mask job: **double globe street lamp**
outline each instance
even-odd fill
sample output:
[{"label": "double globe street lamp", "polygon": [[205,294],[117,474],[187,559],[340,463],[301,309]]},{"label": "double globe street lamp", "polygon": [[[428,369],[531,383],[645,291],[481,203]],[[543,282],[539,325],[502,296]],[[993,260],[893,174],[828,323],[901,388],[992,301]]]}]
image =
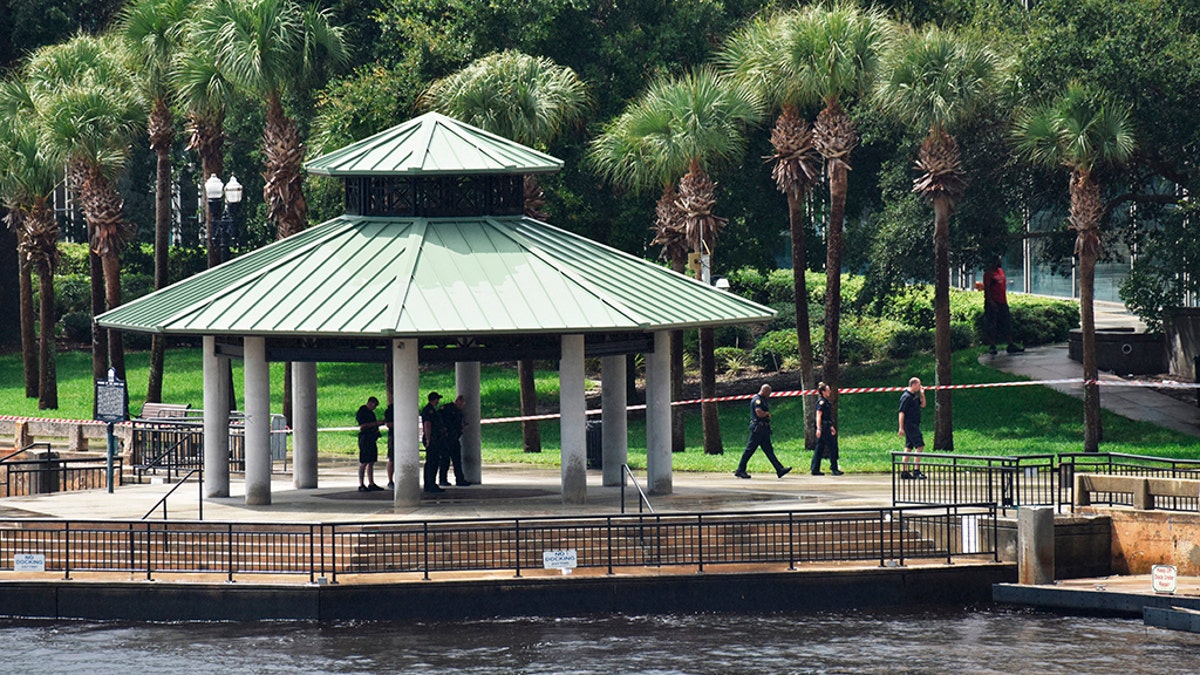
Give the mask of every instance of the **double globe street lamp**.
[{"label": "double globe street lamp", "polygon": [[205,193],[208,204],[208,213],[211,225],[210,245],[215,245],[218,252],[218,262],[222,263],[228,260],[230,248],[236,244],[236,224],[240,211],[243,194],[243,187],[232,174],[228,183],[223,183],[216,174],[212,174],[204,183]]}]

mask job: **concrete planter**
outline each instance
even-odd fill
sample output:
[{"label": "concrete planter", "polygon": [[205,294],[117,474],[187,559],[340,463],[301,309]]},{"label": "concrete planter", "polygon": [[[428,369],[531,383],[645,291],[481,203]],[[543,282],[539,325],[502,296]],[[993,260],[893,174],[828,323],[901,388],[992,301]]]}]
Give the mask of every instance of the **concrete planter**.
[{"label": "concrete planter", "polygon": [[[1167,371],[1166,342],[1162,333],[1135,333],[1132,328],[1111,328],[1096,330],[1096,351],[1097,369],[1104,371],[1109,371],[1119,375],[1130,375],[1159,374]],[[1068,336],[1068,351],[1070,359],[1082,363],[1082,333],[1080,329],[1072,329]]]}]

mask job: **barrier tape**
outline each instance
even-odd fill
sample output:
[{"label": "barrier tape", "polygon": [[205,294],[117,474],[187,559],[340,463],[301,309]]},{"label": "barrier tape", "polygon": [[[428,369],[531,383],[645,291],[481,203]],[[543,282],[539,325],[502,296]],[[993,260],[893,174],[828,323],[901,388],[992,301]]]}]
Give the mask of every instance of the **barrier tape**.
[{"label": "barrier tape", "polygon": [[[1181,389],[1200,389],[1200,383],[1189,383],[1173,381],[1087,380],[1080,378],[1066,378],[1062,379],[947,385],[924,387],[925,391],[978,389],[1029,386],[1065,385],[1162,388]],[[703,398],[672,402],[671,406],[680,406],[750,400],[757,394],[752,393],[717,397]],[[93,420],[76,420],[57,418],[40,418],[5,415],[0,415],[0,421],[63,423],[101,425],[105,423]],[[480,425],[557,419],[562,416],[558,412],[537,415],[491,418],[480,420]],[[840,389],[838,395],[881,393],[898,393],[906,390],[907,386],[891,386],[887,387],[851,387]],[[817,389],[799,390],[772,391],[771,398],[784,398],[818,394]],[[359,430],[358,426],[322,427],[317,432],[350,432]],[[645,403],[626,407],[627,411],[646,410]],[[602,409],[585,410],[585,416],[601,415]],[[272,433],[292,433],[292,429],[282,430],[273,430]]]}]

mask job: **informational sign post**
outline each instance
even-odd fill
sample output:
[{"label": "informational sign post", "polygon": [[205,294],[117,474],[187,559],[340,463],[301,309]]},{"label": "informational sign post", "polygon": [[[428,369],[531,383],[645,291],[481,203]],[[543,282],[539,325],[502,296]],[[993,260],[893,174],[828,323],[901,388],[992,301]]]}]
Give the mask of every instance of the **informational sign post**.
[{"label": "informational sign post", "polygon": [[1155,593],[1162,594],[1174,594],[1176,591],[1177,575],[1177,570],[1176,566],[1170,565],[1154,565],[1151,572],[1152,588]]},{"label": "informational sign post", "polygon": [[544,569],[560,569],[564,575],[569,574],[578,565],[577,552],[575,549],[560,549],[558,550],[547,550],[543,552],[543,563]]},{"label": "informational sign post", "polygon": [[107,422],[107,481],[109,494],[114,491],[114,458],[117,446],[114,430],[114,424],[128,419],[128,392],[126,382],[117,378],[114,369],[109,368],[107,380],[97,380],[95,384],[94,411],[94,420]]}]

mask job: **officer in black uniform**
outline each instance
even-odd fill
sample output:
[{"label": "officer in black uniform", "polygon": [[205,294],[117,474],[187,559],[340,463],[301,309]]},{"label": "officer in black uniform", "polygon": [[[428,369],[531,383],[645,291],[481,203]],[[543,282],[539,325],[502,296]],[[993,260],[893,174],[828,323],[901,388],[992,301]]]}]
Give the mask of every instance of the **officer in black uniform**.
[{"label": "officer in black uniform", "polygon": [[439,493],[445,491],[437,485],[437,474],[440,464],[440,450],[443,445],[444,437],[444,427],[442,417],[439,413],[438,406],[441,396],[436,392],[429,392],[427,399],[427,405],[421,410],[422,428],[422,442],[426,452],[426,461],[423,472],[424,491],[428,493]]},{"label": "officer in black uniform", "polygon": [[821,465],[822,458],[828,458],[832,475],[839,476],[844,474],[838,467],[838,457],[837,430],[833,423],[831,403],[828,399],[831,389],[829,385],[823,382],[819,382],[817,388],[819,397],[816,406],[816,443],[810,468],[813,476],[822,476]]},{"label": "officer in black uniform", "polygon": [[760,447],[775,469],[777,476],[781,478],[793,469],[790,467],[784,467],[776,457],[771,439],[771,433],[769,405],[769,396],[772,388],[767,384],[763,384],[758,394],[753,397],[751,408],[750,437],[737,469],[733,475],[745,479],[752,478],[747,472],[748,462],[756,450]]},{"label": "officer in black uniform", "polygon": [[442,406],[439,410],[445,431],[441,453],[439,485],[448,486],[448,471],[452,464],[457,486],[468,486],[472,484],[465,478],[462,468],[461,437],[463,429],[463,409],[465,405],[465,396],[458,395],[452,405]]}]

